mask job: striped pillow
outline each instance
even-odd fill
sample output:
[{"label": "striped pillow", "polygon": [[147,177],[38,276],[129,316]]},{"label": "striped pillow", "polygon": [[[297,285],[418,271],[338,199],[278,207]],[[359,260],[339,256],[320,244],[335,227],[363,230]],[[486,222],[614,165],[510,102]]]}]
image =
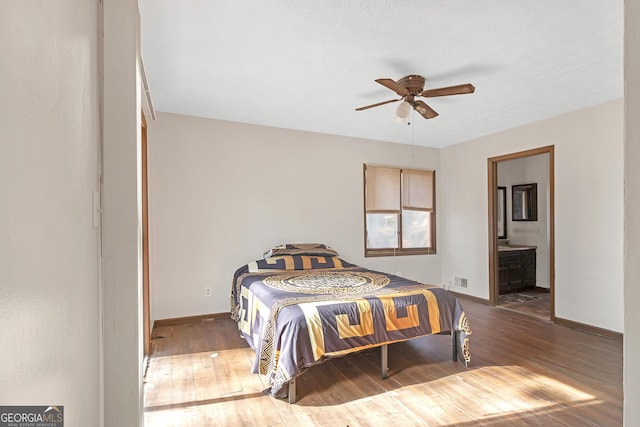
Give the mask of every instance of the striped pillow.
[{"label": "striped pillow", "polygon": [[269,250],[264,253],[264,258],[267,258],[275,256],[290,255],[300,255],[323,256],[338,256],[338,252],[327,245],[315,243],[305,243],[303,244],[285,244],[277,246]]}]

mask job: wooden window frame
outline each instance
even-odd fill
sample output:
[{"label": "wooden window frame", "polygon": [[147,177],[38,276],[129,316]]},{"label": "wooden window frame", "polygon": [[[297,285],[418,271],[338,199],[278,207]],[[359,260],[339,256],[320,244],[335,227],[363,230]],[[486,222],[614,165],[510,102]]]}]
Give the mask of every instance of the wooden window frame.
[{"label": "wooden window frame", "polygon": [[[374,165],[363,164],[363,196],[364,202],[363,206],[364,240],[364,253],[365,257],[397,256],[414,255],[429,255],[437,253],[436,240],[436,170],[403,167]],[[398,215],[398,248],[368,248],[367,243],[367,213],[373,212],[367,210],[367,167],[374,167],[396,169],[400,171],[400,177],[399,181],[400,189],[400,202],[397,211],[382,211],[374,213],[393,213]],[[432,175],[432,209],[406,209],[403,205],[403,171],[411,171],[430,172]],[[402,248],[402,224],[403,220],[402,216],[404,210],[428,211],[431,212],[430,219],[430,224],[431,246],[422,248]]]}]

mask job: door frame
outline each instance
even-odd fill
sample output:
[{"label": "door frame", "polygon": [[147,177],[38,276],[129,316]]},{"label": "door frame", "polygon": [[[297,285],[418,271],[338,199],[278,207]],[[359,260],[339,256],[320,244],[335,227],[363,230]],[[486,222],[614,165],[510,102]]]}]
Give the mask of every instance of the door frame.
[{"label": "door frame", "polygon": [[144,112],[141,110],[141,182],[142,214],[142,267],[143,289],[143,345],[144,355],[147,356],[151,353],[151,336],[150,313],[150,295],[149,272],[149,255],[148,226],[148,192],[147,137],[147,124]]},{"label": "door frame", "polygon": [[487,159],[488,179],[488,200],[489,266],[489,303],[492,307],[497,305],[499,292],[498,279],[498,255],[497,218],[497,170],[499,162],[544,154],[549,154],[549,216],[548,220],[549,232],[549,255],[550,309],[550,320],[555,322],[555,229],[554,188],[554,145],[542,147],[493,157]]}]

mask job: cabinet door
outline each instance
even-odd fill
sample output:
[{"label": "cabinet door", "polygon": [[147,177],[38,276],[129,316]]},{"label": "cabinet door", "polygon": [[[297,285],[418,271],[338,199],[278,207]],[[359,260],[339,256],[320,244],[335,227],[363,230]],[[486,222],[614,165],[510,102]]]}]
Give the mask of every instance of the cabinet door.
[{"label": "cabinet door", "polygon": [[510,291],[517,291],[522,289],[522,267],[520,261],[512,263],[509,267],[509,278],[508,282]]},{"label": "cabinet door", "polygon": [[527,250],[522,252],[522,285],[524,289],[531,289],[535,287],[536,283],[536,250]]},{"label": "cabinet door", "polygon": [[506,267],[499,265],[499,274],[498,272],[499,280],[499,294],[509,293],[509,272],[508,267]]},{"label": "cabinet door", "polygon": [[503,251],[499,253],[499,293],[506,293],[518,290],[521,286],[521,258],[520,251]]}]

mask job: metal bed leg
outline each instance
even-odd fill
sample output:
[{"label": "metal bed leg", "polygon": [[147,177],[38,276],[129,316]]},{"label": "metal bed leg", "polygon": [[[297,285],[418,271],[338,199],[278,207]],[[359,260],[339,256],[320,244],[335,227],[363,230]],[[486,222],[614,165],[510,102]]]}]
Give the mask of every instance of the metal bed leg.
[{"label": "metal bed leg", "polygon": [[385,344],[381,346],[381,378],[385,380],[388,376],[388,346],[389,345]]},{"label": "metal bed leg", "polygon": [[452,341],[452,357],[453,361],[457,361],[458,359],[458,346],[460,334],[460,331],[451,331]]},{"label": "metal bed leg", "polygon": [[296,381],[297,377],[294,376],[290,381],[289,383],[288,396],[288,400],[289,404],[293,404],[295,403],[297,399],[296,392]]}]

